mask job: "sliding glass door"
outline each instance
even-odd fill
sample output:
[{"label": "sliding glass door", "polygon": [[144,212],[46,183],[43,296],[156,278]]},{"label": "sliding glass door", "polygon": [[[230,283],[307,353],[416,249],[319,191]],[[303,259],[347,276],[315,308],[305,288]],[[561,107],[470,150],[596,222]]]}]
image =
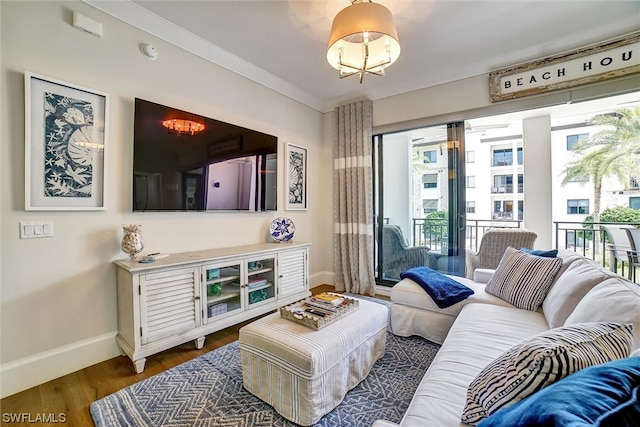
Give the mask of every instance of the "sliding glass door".
[{"label": "sliding glass door", "polygon": [[464,276],[465,197],[464,186],[464,122],[457,122],[374,136],[376,202],[374,206],[376,218],[376,270],[378,283],[392,285],[398,281],[402,272],[408,268],[419,266],[428,266],[444,273]]},{"label": "sliding glass door", "polygon": [[[619,115],[621,111],[638,108],[640,98],[638,91],[612,97],[498,115],[473,118],[465,121],[376,135],[374,139],[376,242],[376,270],[378,283],[393,285],[405,269],[413,266],[424,265],[455,275],[464,275],[464,250],[477,251],[485,230],[495,227],[526,227],[538,232],[537,245],[544,248],[553,247],[579,250],[601,260],[596,243],[579,237],[584,221],[596,212],[623,206],[633,209],[640,205],[640,187],[636,178],[612,175],[603,180],[602,195],[597,192],[589,176],[566,177],[565,169],[576,160],[575,143],[598,132],[598,127],[591,124],[594,117]],[[541,141],[548,141],[552,161],[540,161]],[[541,198],[537,177],[551,177]],[[535,138],[525,138],[525,132],[534,132]],[[550,137],[539,139],[547,131]],[[537,191],[527,193],[526,186]],[[530,164],[524,165],[527,153]]]}]

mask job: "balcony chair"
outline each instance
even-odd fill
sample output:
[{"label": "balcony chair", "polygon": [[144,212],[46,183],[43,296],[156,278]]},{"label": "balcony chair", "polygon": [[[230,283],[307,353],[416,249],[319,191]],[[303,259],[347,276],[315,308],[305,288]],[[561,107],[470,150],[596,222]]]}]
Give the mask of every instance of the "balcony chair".
[{"label": "balcony chair", "polygon": [[402,272],[409,268],[419,266],[428,266],[427,254],[430,248],[428,247],[410,247],[402,233],[401,228],[396,225],[385,224],[383,227],[382,245],[383,249],[383,278],[388,279],[399,279]]},{"label": "balcony chair", "polygon": [[632,250],[629,237],[627,234],[626,229],[635,228],[629,225],[603,225],[609,240],[609,243],[605,246],[609,252],[610,268],[613,272],[617,273],[618,263],[619,261],[622,267],[621,273],[624,275],[624,269],[625,263],[629,263],[628,251]]},{"label": "balcony chair", "polygon": [[626,228],[625,230],[628,236],[631,248],[627,253],[629,261],[629,272],[628,279],[635,281],[636,279],[636,268],[640,268],[640,229],[634,228]]},{"label": "balcony chair", "polygon": [[532,249],[537,237],[536,233],[524,229],[514,228],[493,228],[487,230],[482,237],[478,251],[467,250],[465,257],[466,269],[466,277],[472,279],[475,270],[479,268],[488,269],[496,269],[503,256],[506,249],[510,246],[516,249],[525,248]]}]

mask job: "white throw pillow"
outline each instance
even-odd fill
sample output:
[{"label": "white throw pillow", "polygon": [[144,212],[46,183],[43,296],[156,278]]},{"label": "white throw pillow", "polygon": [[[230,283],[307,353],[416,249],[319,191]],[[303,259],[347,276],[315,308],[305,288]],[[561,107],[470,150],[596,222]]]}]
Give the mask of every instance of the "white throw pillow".
[{"label": "white throw pillow", "polygon": [[[568,267],[557,279],[553,284],[542,304],[543,311],[550,328],[554,328],[564,325],[566,320],[580,301],[591,289],[611,276],[596,263],[588,259],[582,259],[572,263]],[[594,321],[591,317],[588,321]]]},{"label": "white throw pillow", "polygon": [[549,330],[527,339],[508,350],[484,368],[471,383],[467,391],[467,400],[461,419],[463,423],[474,425],[500,409],[515,403],[543,388],[583,368],[627,357],[629,356],[633,339],[631,324],[593,322],[573,325]]},{"label": "white throw pillow", "polygon": [[634,334],[635,338],[632,350],[640,348],[640,286],[620,277],[608,279],[596,286],[585,295],[565,321],[565,325],[588,322],[605,322],[632,323],[634,327]]},{"label": "white throw pillow", "polygon": [[547,294],[554,279],[562,264],[562,260],[558,258],[550,258],[531,255],[508,246],[495,272],[486,286],[486,292],[507,301],[518,308],[535,311],[539,308]]}]

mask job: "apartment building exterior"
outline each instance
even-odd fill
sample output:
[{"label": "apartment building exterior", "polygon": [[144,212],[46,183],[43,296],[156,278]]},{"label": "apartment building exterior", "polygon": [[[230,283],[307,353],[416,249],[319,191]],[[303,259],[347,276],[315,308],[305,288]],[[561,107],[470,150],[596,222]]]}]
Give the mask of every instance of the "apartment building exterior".
[{"label": "apartment building exterior", "polygon": [[[526,211],[524,191],[542,191],[533,183],[525,182],[522,133],[512,126],[505,126],[504,130],[488,132],[466,132],[465,137],[465,179],[466,195],[465,209],[467,221],[524,221]],[[563,185],[565,167],[576,158],[573,149],[575,144],[596,132],[597,128],[588,124],[592,114],[569,123],[561,123],[551,127],[552,191],[551,197],[553,222],[580,223],[593,212],[595,199],[593,185],[589,177],[574,179]],[[447,174],[447,160],[446,151],[439,150],[438,146],[417,147],[416,160],[422,163],[419,199],[415,204],[422,209],[413,209],[417,219],[430,213],[447,209],[448,200],[446,196]],[[620,206],[640,209],[640,183],[630,178],[623,182],[614,177],[606,177],[603,181],[603,191],[601,197],[601,210],[611,207]],[[558,241],[559,246],[565,246],[566,242]],[[566,240],[573,240],[571,235]]]}]

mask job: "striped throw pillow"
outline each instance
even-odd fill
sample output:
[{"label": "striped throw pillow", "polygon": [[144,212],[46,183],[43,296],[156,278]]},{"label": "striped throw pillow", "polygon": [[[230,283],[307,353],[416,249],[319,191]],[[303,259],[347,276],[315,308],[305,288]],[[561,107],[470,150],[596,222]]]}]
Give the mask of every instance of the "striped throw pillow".
[{"label": "striped throw pillow", "polygon": [[484,368],[471,383],[467,391],[466,405],[461,418],[462,423],[474,425],[500,409],[515,403],[545,387],[575,372],[590,366],[624,358],[629,356],[633,339],[632,324],[594,322],[571,325],[549,330],[527,339],[508,350]]},{"label": "striped throw pillow", "polygon": [[495,272],[485,287],[486,292],[496,296],[514,305],[519,308],[531,311],[535,311],[540,307],[550,288],[556,275],[562,266],[562,259],[543,257],[528,254],[508,246]]}]

